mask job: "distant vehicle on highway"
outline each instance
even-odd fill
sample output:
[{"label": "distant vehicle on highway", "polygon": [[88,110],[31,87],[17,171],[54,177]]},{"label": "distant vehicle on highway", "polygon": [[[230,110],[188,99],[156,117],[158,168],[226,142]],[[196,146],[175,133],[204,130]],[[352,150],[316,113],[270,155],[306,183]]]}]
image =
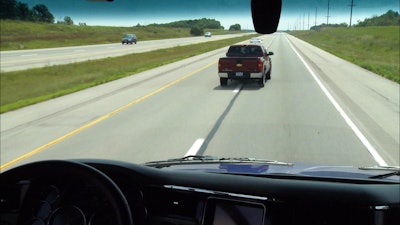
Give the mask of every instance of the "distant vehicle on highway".
[{"label": "distant vehicle on highway", "polygon": [[263,42],[264,41],[260,38],[254,37],[256,38],[251,38],[250,41],[251,44],[262,44]]},{"label": "distant vehicle on highway", "polygon": [[211,37],[212,36],[211,32],[205,32],[204,36],[207,37]]},{"label": "distant vehicle on highway", "polygon": [[126,34],[122,39],[122,44],[131,44],[135,43],[136,45],[137,41],[137,38],[135,34]]}]

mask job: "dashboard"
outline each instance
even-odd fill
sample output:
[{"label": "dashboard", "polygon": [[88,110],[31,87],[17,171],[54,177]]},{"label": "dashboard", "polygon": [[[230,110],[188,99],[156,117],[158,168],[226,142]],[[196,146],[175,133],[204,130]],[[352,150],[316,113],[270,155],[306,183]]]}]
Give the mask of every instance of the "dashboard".
[{"label": "dashboard", "polygon": [[121,162],[100,160],[78,161],[53,161],[33,164],[2,173],[0,177],[0,225],[57,225],[61,224],[76,225],[147,224],[152,225],[276,225],[290,224],[294,225],[311,224],[361,224],[365,225],[392,224],[400,224],[400,183],[385,181],[323,178],[278,175],[262,176],[253,176],[233,174],[223,174],[151,168],[152,167]]}]

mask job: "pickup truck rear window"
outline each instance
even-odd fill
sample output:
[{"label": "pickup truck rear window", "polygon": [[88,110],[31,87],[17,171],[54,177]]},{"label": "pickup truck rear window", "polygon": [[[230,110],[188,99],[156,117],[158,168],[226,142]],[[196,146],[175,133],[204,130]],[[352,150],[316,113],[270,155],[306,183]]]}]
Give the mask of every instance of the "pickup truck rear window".
[{"label": "pickup truck rear window", "polygon": [[228,57],[261,57],[264,55],[260,46],[231,46],[228,51],[227,54]]}]

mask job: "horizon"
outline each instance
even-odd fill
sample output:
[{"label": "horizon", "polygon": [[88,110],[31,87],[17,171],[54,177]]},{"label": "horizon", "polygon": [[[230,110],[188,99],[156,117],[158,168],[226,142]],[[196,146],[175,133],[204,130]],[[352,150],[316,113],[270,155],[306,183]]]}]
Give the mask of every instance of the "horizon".
[{"label": "horizon", "polygon": [[[91,26],[114,26],[131,27],[139,24],[144,26],[155,23],[160,24],[173,22],[183,20],[191,20],[205,18],[214,19],[220,22],[224,29],[229,29],[230,25],[240,24],[242,29],[247,30],[254,30],[251,15],[250,4],[242,0],[222,0],[218,1],[212,0],[193,1],[179,0],[170,0],[161,2],[157,0],[136,1],[132,0],[116,0],[113,2],[92,2],[84,0],[70,0],[67,2],[56,2],[52,0],[16,0],[19,2],[27,3],[30,8],[38,4],[43,4],[47,6],[49,10],[53,15],[56,21],[63,21],[65,16],[69,16],[74,22],[74,24],[84,23]],[[327,6],[325,0],[320,0],[316,1],[306,0],[299,2],[295,0],[283,0],[282,7],[281,17],[278,30],[308,29],[313,26],[325,23],[329,20],[329,24],[339,24],[344,23],[349,24],[350,20],[350,0],[337,0],[331,2],[329,18],[327,16]],[[356,24],[360,21],[384,14],[390,10],[398,12],[399,4],[397,0],[388,0],[384,2],[377,2],[374,0],[365,0],[361,3],[354,1],[357,3],[353,10],[352,25]],[[229,6],[230,12],[222,10]],[[191,7],[191,11],[187,12],[187,7]]]}]

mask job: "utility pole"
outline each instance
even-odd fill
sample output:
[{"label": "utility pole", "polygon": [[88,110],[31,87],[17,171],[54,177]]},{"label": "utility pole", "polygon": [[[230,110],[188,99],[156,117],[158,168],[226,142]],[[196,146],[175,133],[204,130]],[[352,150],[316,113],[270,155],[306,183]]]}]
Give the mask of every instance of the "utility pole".
[{"label": "utility pole", "polygon": [[317,25],[317,8],[316,6],[315,13],[315,28]]},{"label": "utility pole", "polygon": [[300,15],[297,20],[297,30],[301,30],[301,15]]},{"label": "utility pole", "polygon": [[330,11],[330,0],[328,0],[328,4],[327,17],[327,25],[329,25],[329,21],[330,13],[329,15]]},{"label": "utility pole", "polygon": [[310,28],[310,12],[308,12],[308,17],[307,30],[311,29]]},{"label": "utility pole", "polygon": [[350,22],[349,26],[351,29],[352,23],[352,17],[353,7],[357,5],[354,4],[354,0],[351,0],[351,4],[349,5],[351,10],[350,11]]}]

